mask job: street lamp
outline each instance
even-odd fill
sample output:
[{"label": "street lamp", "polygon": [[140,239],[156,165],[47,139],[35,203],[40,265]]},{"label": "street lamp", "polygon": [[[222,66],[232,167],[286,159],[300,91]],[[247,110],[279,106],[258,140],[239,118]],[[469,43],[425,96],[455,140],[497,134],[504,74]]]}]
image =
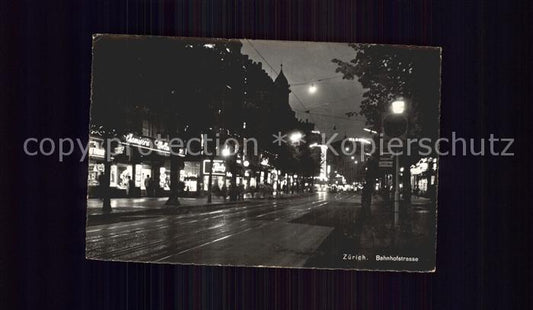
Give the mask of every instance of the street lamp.
[{"label": "street lamp", "polygon": [[222,151],[221,154],[223,157],[227,157],[231,155],[231,153],[230,149],[226,146]]},{"label": "street lamp", "polygon": [[[385,133],[390,136],[397,137],[401,135],[406,132],[407,126],[407,118],[400,114],[404,114],[406,108],[406,104],[403,99],[399,98],[391,103],[391,111],[393,115],[400,116],[395,118],[388,117],[388,125],[384,123],[385,129]],[[399,212],[400,198],[399,175],[400,174],[399,159],[400,155],[396,153],[395,157],[394,186],[394,206],[395,218],[397,217]]]},{"label": "street lamp", "polygon": [[250,164],[248,160],[245,160],[243,163],[244,167],[248,167]]},{"label": "street lamp", "polygon": [[299,143],[302,138],[303,138],[303,134],[301,132],[297,131],[298,132],[293,132],[289,137],[290,141],[293,143]]},{"label": "street lamp", "polygon": [[310,88],[309,86],[309,92],[310,94],[314,94],[317,90],[317,88],[314,84],[311,84]]},{"label": "street lamp", "polygon": [[405,101],[401,99],[392,101],[391,108],[393,114],[400,114],[404,113],[405,109]]},{"label": "street lamp", "polygon": [[374,134],[377,134],[377,131],[367,128],[363,128],[364,131]]}]

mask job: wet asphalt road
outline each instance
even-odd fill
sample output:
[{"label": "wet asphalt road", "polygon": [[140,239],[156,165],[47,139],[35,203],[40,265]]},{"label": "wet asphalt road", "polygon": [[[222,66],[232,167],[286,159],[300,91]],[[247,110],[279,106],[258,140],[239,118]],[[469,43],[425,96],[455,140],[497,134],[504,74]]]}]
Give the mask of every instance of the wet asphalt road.
[{"label": "wet asphalt road", "polygon": [[361,218],[360,196],[354,193],[318,193],[311,196],[279,200],[247,201],[218,210],[179,214],[157,213],[124,215],[112,222],[88,226],[86,237],[87,258],[111,260],[170,263],[255,266],[350,268],[365,266],[365,261],[343,260],[344,253],[371,257],[379,247],[390,249],[406,243],[418,248],[422,244],[432,244],[433,213],[423,208],[400,230],[391,231],[393,225],[386,207],[373,206],[373,219]]}]

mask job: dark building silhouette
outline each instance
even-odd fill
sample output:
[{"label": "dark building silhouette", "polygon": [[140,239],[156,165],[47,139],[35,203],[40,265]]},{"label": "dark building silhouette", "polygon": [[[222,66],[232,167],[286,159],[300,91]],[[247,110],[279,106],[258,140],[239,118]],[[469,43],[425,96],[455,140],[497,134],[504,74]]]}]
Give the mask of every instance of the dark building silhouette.
[{"label": "dark building silhouette", "polygon": [[[286,146],[275,148],[272,144],[272,134],[297,130],[306,133],[313,129],[314,125],[297,119],[289,104],[290,87],[282,69],[274,82],[264,70],[261,63],[254,62],[248,56],[241,54],[241,42],[233,40],[216,40],[212,41],[186,40],[180,41],[157,38],[144,42],[131,38],[116,40],[109,38],[95,48],[93,79],[94,84],[91,117],[91,147],[89,157],[89,195],[94,196],[95,188],[99,186],[99,177],[105,169],[105,133],[120,141],[113,148],[114,155],[110,164],[110,184],[112,196],[166,196],[170,190],[171,170],[168,142],[171,138],[179,137],[185,140],[207,134],[214,138],[214,127],[218,130],[221,138],[255,138],[259,142],[257,154],[241,152],[235,155],[234,164],[229,165],[227,157],[215,156],[213,168],[219,167],[212,179],[213,188],[222,188],[225,184],[229,186],[228,172],[232,171],[236,182],[247,188],[261,184],[281,182],[280,170],[293,176],[292,169],[276,167],[276,163],[288,162],[285,166],[291,168],[296,164],[291,159],[293,150]],[[208,189],[208,179],[206,165],[211,167],[210,158],[205,155],[191,155],[185,152],[182,156],[179,176],[179,180],[184,183],[184,195],[200,195]],[[192,63],[198,63],[192,69],[197,71],[177,72],[173,77],[171,68],[185,68]],[[129,187],[128,180],[133,180],[134,188]],[[161,53],[171,48],[175,53]],[[107,77],[110,71],[112,78]]]}]

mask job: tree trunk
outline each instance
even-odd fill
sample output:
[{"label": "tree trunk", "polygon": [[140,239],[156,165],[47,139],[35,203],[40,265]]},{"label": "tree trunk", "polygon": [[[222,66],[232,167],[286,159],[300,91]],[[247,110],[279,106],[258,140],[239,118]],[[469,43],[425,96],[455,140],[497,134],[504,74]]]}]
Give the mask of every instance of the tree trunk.
[{"label": "tree trunk", "polygon": [[165,204],[171,206],[180,206],[179,196],[178,198],[179,192],[179,172],[180,168],[179,161],[179,156],[171,153],[170,156],[170,192],[168,200]]},{"label": "tree trunk", "polygon": [[[110,177],[111,159],[109,153],[107,153],[111,150],[106,149],[106,157],[104,160],[104,169],[103,184],[99,184],[101,191],[100,195],[103,201],[103,205],[102,209],[104,213],[108,213],[112,211],[110,201]],[[104,144],[107,148],[108,144],[108,137],[104,137]]]},{"label": "tree trunk", "polygon": [[228,159],[226,161],[228,169],[231,174],[230,183],[231,183],[230,188],[230,201],[236,201],[238,198],[238,192],[239,190],[236,183],[237,176],[236,169],[237,171],[236,162],[236,155],[233,155]]},{"label": "tree trunk", "polygon": [[405,165],[403,176],[404,202],[406,206],[410,206],[411,204],[411,195],[412,191],[411,182],[411,176],[410,169],[409,165]]},{"label": "tree trunk", "polygon": [[212,203],[212,183],[213,173],[212,175],[213,167],[213,161],[214,157],[212,155],[210,158],[210,168],[208,180],[208,190],[207,203]]}]

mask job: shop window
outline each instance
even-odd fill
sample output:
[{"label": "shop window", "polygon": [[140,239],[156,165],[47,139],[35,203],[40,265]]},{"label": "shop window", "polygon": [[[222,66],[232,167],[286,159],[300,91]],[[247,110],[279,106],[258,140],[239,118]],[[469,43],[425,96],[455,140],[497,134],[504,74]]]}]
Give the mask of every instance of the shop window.
[{"label": "shop window", "polygon": [[[149,180],[151,180],[153,176],[151,174],[151,167],[148,165],[137,165],[140,166],[140,178],[142,181],[141,183],[140,181],[140,186],[141,190],[146,190],[149,182]],[[138,174],[138,172],[135,173]]]},{"label": "shop window", "polygon": [[170,170],[166,169],[165,167],[161,167],[160,169],[159,180],[159,187],[164,189],[165,190],[170,190]]}]

